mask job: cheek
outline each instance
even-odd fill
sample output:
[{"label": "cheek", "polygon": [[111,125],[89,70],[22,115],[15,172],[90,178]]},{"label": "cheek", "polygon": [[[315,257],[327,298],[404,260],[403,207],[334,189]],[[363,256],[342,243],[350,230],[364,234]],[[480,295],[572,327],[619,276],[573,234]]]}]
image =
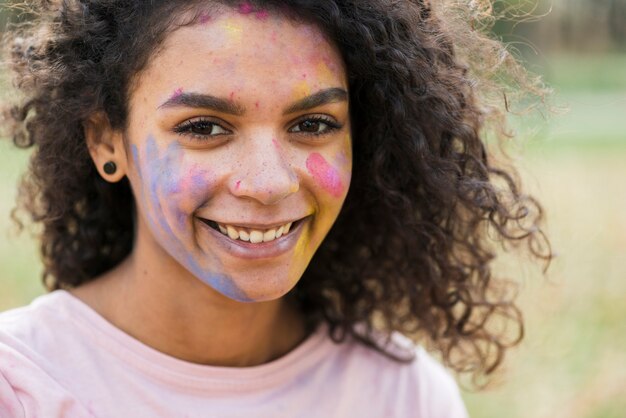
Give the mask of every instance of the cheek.
[{"label": "cheek", "polygon": [[138,150],[133,146],[133,156],[139,168],[138,177],[141,183],[141,195],[147,215],[153,225],[158,226],[168,234],[173,234],[175,230],[188,229],[191,214],[208,199],[214,189],[215,177],[211,171],[195,163],[186,163],[184,153],[177,144],[173,143],[160,153],[154,139],[149,137],[141,159]]},{"label": "cheek", "polygon": [[318,186],[331,195],[336,198],[341,198],[344,194],[346,188],[342,179],[342,173],[336,168],[327,162],[325,158],[320,153],[311,153],[307,159],[306,164],[307,170],[310,175]]},{"label": "cheek", "polygon": [[210,170],[202,167],[197,164],[192,164],[188,166],[182,166],[178,177],[168,183],[168,188],[163,192],[164,198],[168,199],[171,206],[175,206],[178,210],[184,214],[190,214],[210,198],[214,191],[216,182],[214,173]]}]

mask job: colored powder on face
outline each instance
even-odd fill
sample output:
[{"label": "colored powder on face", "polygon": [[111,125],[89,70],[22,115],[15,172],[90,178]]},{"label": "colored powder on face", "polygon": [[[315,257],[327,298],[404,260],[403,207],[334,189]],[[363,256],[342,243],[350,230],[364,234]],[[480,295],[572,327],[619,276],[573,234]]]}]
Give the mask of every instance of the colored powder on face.
[{"label": "colored powder on face", "polygon": [[307,82],[307,81],[304,80],[296,84],[293,95],[296,100],[298,100],[307,97],[311,95],[311,88]]},{"label": "colored powder on face", "polygon": [[[148,166],[144,167],[150,178],[149,193],[141,192],[143,201],[148,198],[149,209],[148,220],[155,228],[160,228],[170,240],[166,244],[171,255],[185,266],[188,270],[202,281],[215,289],[222,294],[232,299],[242,302],[253,302],[236,284],[228,275],[214,271],[221,269],[221,263],[210,254],[210,260],[213,266],[205,265],[207,258],[198,259],[195,254],[189,253],[182,241],[177,244],[176,235],[167,222],[164,209],[159,198],[161,187],[171,187],[168,177],[176,177],[180,172],[180,146],[175,143],[170,144],[164,154],[160,155],[155,139],[151,135],[147,138],[144,156],[144,160]],[[206,183],[206,173],[198,171],[197,175],[191,175],[188,182],[191,187],[200,183]],[[135,163],[139,172],[140,161],[137,147],[133,144],[131,148]],[[178,224],[187,225],[188,217],[180,213],[176,213]]]},{"label": "colored powder on face", "polygon": [[322,83],[325,83],[332,84],[336,78],[333,72],[329,66],[324,62],[320,62],[317,66],[317,75],[319,79]]},{"label": "colored powder on face", "polygon": [[240,41],[242,37],[243,28],[237,22],[233,22],[229,20],[226,20],[222,25],[223,29],[227,32],[231,39],[236,41]]},{"label": "colored powder on face", "polygon": [[142,179],[141,169],[139,163],[139,154],[137,146],[133,143],[131,146],[131,151],[133,159],[134,164],[138,175],[139,179]]},{"label": "colored powder on face", "polygon": [[255,13],[256,18],[260,20],[265,20],[269,17],[269,13],[265,10],[260,10]]},{"label": "colored powder on face", "polygon": [[339,174],[337,170],[328,163],[320,153],[312,153],[308,158],[306,162],[307,169],[317,183],[325,190],[335,197],[342,197],[344,187]]},{"label": "colored powder on face", "polygon": [[176,89],[171,96],[169,100],[174,99],[182,95],[183,93],[183,89],[184,88],[180,87]]},{"label": "colored powder on face", "polygon": [[250,2],[246,1],[239,5],[238,9],[239,13],[243,14],[247,14],[246,15],[251,13],[254,12],[254,8]]},{"label": "colored powder on face", "polygon": [[185,170],[186,172],[180,179],[177,186],[174,191],[176,193],[183,193],[192,198],[198,195],[203,195],[207,189],[211,189],[214,182],[214,178],[213,173],[206,169],[200,167],[195,163],[191,167]]},{"label": "colored powder on face", "polygon": [[200,24],[204,24],[203,25],[207,23],[211,20],[211,16],[207,13],[209,12],[202,12],[199,17],[198,19]]},{"label": "colored powder on face", "polygon": [[241,302],[253,302],[242,289],[238,287],[231,277],[227,275],[209,271],[198,264],[197,260],[190,255],[187,258],[187,264],[191,272],[203,282],[210,286],[222,294],[234,300]]}]

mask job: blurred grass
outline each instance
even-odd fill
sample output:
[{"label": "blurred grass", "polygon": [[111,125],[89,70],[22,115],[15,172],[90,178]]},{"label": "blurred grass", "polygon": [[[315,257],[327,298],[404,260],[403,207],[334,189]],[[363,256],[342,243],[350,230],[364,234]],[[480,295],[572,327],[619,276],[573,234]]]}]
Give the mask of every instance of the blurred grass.
[{"label": "blurred grass", "polygon": [[562,55],[551,58],[545,67],[546,79],[556,88],[555,105],[569,110],[564,114],[553,116],[548,122],[535,120],[536,126],[517,126],[519,132],[534,134],[526,144],[525,158],[521,163],[521,173],[526,189],[538,197],[546,211],[549,237],[558,256],[546,276],[522,261],[504,263],[504,276],[519,275],[522,283],[520,305],[525,315],[526,336],[522,344],[507,356],[504,369],[496,378],[492,387],[479,393],[464,393],[471,416],[485,418],[626,418],[626,302],[626,178],[626,55],[584,56]]},{"label": "blurred grass", "polygon": [[527,188],[537,195],[546,208],[549,236],[558,255],[545,278],[538,270],[521,264],[510,263],[504,275],[524,274],[520,304],[525,315],[527,333],[523,344],[507,357],[505,373],[498,378],[505,382],[479,394],[465,394],[468,407],[473,417],[542,418],[613,418],[624,417],[626,402],[626,317],[626,262],[623,257],[626,247],[626,190],[623,183],[626,178],[626,147],[579,152],[551,153],[548,158],[541,154],[530,154],[523,170]]},{"label": "blurred grass", "polygon": [[0,311],[12,307],[22,305],[43,292],[43,288],[40,284],[41,267],[36,254],[36,243],[30,236],[27,230],[19,235],[17,228],[10,218],[17,193],[17,186],[20,175],[24,171],[28,158],[27,152],[16,150],[8,140],[0,139],[0,150],[0,202]]},{"label": "blurred grass", "polygon": [[[558,256],[546,277],[523,260],[507,264],[505,275],[519,278],[523,285],[520,304],[525,313],[527,334],[524,342],[507,357],[504,370],[494,387],[476,394],[464,393],[471,416],[482,418],[616,418],[626,416],[626,288],[626,120],[626,56],[615,55],[588,57],[565,55],[551,59],[546,66],[547,78],[558,89],[557,104],[570,107],[569,113],[527,128],[536,135],[527,142],[521,172],[526,188],[537,195],[546,209],[549,235]],[[35,243],[26,236],[17,237],[11,231],[9,215],[15,197],[17,180],[27,161],[27,152],[13,150],[7,140],[0,142],[0,298],[0,310],[24,304],[43,291],[39,280],[41,268],[37,260]]]},{"label": "blurred grass", "polygon": [[548,83],[557,86],[560,91],[567,92],[593,92],[598,93],[603,92],[626,91],[626,54],[608,53],[592,55],[570,54],[562,53],[557,56],[547,58],[541,66],[541,72]]}]

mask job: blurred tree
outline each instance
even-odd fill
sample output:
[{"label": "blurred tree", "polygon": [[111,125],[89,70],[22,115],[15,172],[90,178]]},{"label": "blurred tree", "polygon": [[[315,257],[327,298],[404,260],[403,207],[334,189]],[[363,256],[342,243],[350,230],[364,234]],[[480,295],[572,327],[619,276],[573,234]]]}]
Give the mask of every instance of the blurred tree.
[{"label": "blurred tree", "polygon": [[622,48],[626,48],[626,0],[611,0],[611,4],[609,10],[609,16],[608,20],[610,33],[614,41]]},{"label": "blurred tree", "polygon": [[505,41],[515,43],[520,50],[529,49],[533,50],[536,46],[540,46],[542,50],[555,49],[582,52],[605,52],[618,49],[622,50],[626,49],[626,0],[493,0],[494,9],[502,18],[494,25],[494,32]]}]

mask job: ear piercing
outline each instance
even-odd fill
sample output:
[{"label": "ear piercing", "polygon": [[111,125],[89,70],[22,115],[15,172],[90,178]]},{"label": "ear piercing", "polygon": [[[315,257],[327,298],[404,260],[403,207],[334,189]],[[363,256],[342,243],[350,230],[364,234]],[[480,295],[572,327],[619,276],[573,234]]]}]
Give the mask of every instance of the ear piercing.
[{"label": "ear piercing", "polygon": [[104,164],[103,169],[106,174],[111,175],[115,173],[117,169],[116,165],[113,161],[109,161]]}]

